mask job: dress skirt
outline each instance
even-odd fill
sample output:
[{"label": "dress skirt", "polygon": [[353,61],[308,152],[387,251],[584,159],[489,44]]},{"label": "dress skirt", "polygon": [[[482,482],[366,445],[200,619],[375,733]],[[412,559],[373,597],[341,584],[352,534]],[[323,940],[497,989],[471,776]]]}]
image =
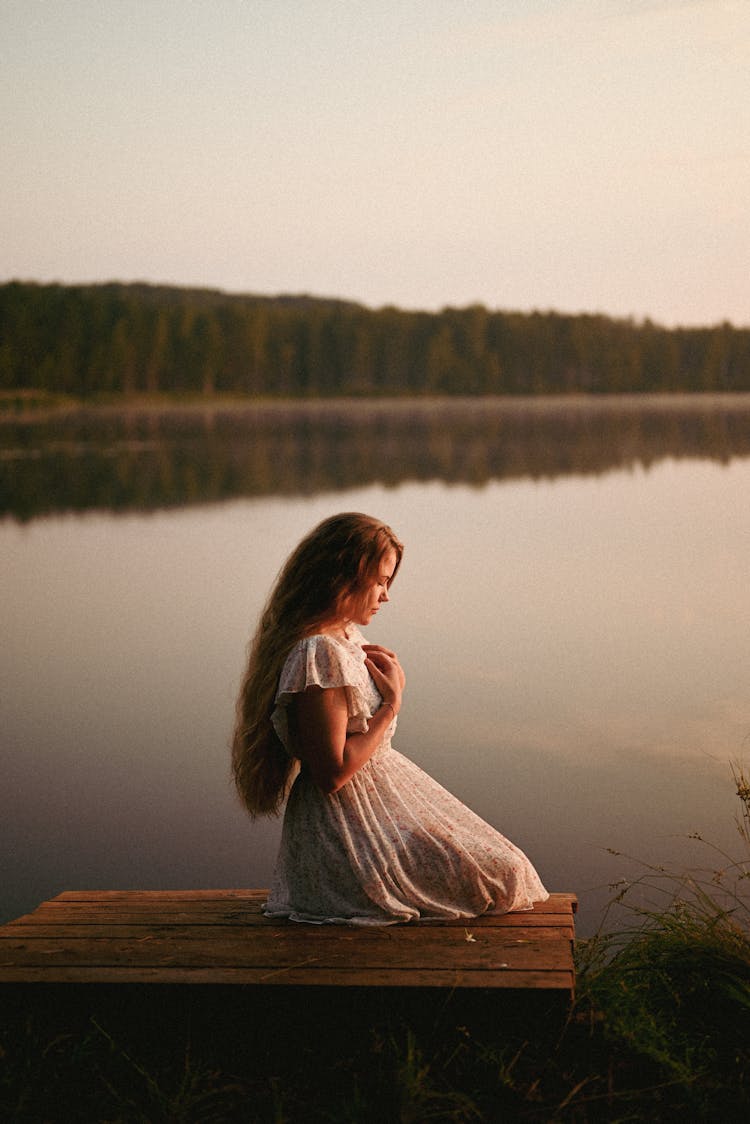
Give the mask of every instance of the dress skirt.
[{"label": "dress skirt", "polygon": [[[549,896],[527,855],[390,744],[397,723],[394,718],[374,755],[335,794],[321,792],[303,765],[291,789],[285,811],[281,843],[269,899],[264,908],[266,915],[304,922],[361,925],[383,925],[427,919],[473,918],[484,913],[526,910]],[[349,710],[349,733],[367,729],[367,721],[382,702],[365,666],[362,636],[356,629],[347,641],[324,635],[306,638],[293,648],[282,672],[273,720],[278,735],[290,753],[295,751],[287,717],[295,693],[308,687],[345,687]]]}]

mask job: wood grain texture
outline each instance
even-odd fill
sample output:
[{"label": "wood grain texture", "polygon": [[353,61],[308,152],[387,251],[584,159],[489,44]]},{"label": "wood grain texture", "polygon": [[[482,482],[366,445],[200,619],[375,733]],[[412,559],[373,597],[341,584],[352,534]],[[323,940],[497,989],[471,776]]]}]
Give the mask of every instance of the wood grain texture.
[{"label": "wood grain texture", "polygon": [[178,983],[264,985],[529,989],[572,994],[574,986],[573,948],[576,895],[556,894],[530,911],[468,919],[377,927],[297,924],[265,918],[261,911],[265,890],[231,890],[184,891],[67,891],[0,929],[0,983]]}]

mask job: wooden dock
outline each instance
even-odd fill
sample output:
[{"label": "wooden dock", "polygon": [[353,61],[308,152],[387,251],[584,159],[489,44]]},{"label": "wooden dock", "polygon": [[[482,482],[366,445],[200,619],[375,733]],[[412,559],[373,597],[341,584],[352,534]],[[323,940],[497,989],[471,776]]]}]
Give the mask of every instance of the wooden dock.
[{"label": "wooden dock", "polygon": [[176,984],[390,988],[497,989],[572,997],[575,982],[573,960],[575,894],[557,893],[531,911],[483,917],[469,921],[427,922],[381,927],[320,926],[268,920],[260,911],[267,892],[259,890],[111,891],[67,891],[0,928],[0,984]]}]

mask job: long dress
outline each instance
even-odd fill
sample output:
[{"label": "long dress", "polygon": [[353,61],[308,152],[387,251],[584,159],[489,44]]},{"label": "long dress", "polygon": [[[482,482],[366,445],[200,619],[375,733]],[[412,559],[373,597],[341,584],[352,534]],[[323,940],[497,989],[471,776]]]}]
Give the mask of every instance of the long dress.
[{"label": "long dress", "polygon": [[[393,718],[373,756],[336,792],[328,795],[316,786],[303,765],[293,784],[285,811],[281,842],[270,894],[264,910],[267,916],[321,924],[382,925],[429,919],[471,918],[487,912],[526,910],[549,896],[526,855],[390,744],[397,722]],[[344,687],[348,708],[347,733],[367,732],[369,719],[383,702],[365,665],[362,634],[352,626],[347,640],[320,634],[299,641],[290,652],[282,671],[271,722],[289,754],[299,756],[287,710],[297,693],[314,684],[322,688]]]}]

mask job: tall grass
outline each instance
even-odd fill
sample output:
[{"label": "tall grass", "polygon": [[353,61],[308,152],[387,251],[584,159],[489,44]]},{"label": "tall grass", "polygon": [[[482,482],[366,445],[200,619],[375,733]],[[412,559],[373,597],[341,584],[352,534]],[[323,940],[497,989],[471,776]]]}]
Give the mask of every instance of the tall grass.
[{"label": "tall grass", "polygon": [[507,996],[487,995],[472,1008],[459,1005],[457,996],[305,996],[305,1002],[277,991],[268,1009],[259,1009],[257,995],[226,994],[199,1007],[193,990],[190,1010],[160,1000],[158,1011],[133,1002],[129,1015],[83,1011],[61,1028],[29,1015],[0,1018],[0,1119],[20,1122],[108,1121],[112,1124],[221,1124],[236,1121],[246,1124],[427,1124],[431,1122],[526,1121],[538,1124],[644,1121],[729,1124],[750,1119],[750,781],[738,764],[732,769],[740,808],[736,821],[742,854],[737,859],[703,840],[708,865],[689,873],[641,863],[632,879],[618,883],[603,930],[577,946],[578,984],[576,1000],[568,1012],[541,1012],[523,998],[512,1010]]},{"label": "tall grass", "polygon": [[[578,948],[580,997],[577,1008],[598,1016],[605,1041],[610,1044],[621,1075],[617,1096],[624,1104],[648,1096],[656,1109],[690,1120],[730,1121],[750,1118],[750,782],[741,764],[734,763],[732,773],[739,804],[736,824],[743,854],[736,858],[698,835],[690,836],[703,844],[710,866],[685,872],[643,863],[634,877],[619,884],[601,932]],[[613,916],[621,923],[610,925]]]}]

